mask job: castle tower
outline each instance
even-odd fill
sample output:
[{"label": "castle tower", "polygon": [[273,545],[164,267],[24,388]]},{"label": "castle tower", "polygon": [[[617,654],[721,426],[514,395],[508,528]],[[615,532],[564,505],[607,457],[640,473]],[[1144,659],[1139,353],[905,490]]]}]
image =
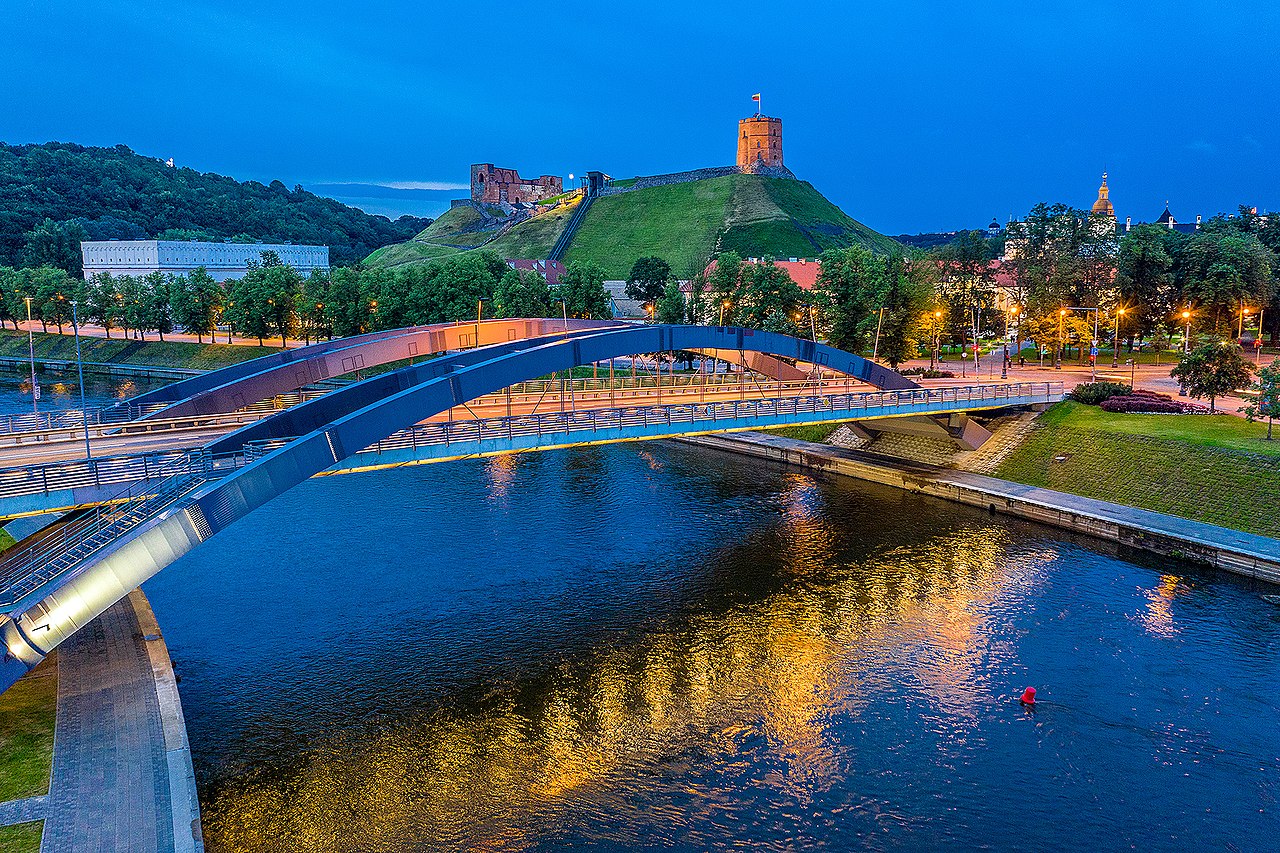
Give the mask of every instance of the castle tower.
[{"label": "castle tower", "polygon": [[1098,197],[1092,207],[1092,213],[1105,215],[1114,221],[1116,217],[1115,216],[1113,205],[1109,198],[1109,189],[1107,183],[1107,172],[1102,173],[1102,182],[1098,192]]},{"label": "castle tower", "polygon": [[782,119],[760,115],[756,115],[740,120],[739,127],[737,165],[743,172],[755,172],[767,169],[784,169],[782,145]]}]

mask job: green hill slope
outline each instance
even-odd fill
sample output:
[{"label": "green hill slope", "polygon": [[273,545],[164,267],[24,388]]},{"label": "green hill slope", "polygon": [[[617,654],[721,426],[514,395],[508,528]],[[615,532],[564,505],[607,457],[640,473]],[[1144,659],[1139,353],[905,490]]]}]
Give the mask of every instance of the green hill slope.
[{"label": "green hill slope", "polygon": [[[55,142],[37,145],[0,145],[0,265],[48,262],[79,270],[78,241],[84,239],[198,238],[219,240],[241,236],[257,240],[330,245],[333,264],[355,262],[379,247],[402,241],[422,228],[427,220],[405,216],[394,222],[275,180],[268,185],[180,167],[170,167],[158,159],[139,155],[122,145],[108,149]],[[51,219],[72,249],[67,257],[28,257],[26,234]]]},{"label": "green hill slope", "polygon": [[[697,273],[718,251],[733,250],[744,256],[813,257],[827,249],[859,244],[881,253],[903,250],[900,244],[849,217],[807,182],[750,175],[731,175],[643,189],[595,199],[566,254],[565,261],[591,261],[601,266],[612,280],[625,278],[636,258],[648,255],[664,257],[681,277]],[[369,264],[389,266],[418,262],[480,245],[472,241],[477,223],[455,208],[408,243],[383,248],[369,258]],[[569,204],[509,228],[483,247],[510,258],[546,258],[574,208]],[[485,240],[497,232],[489,230]]]},{"label": "green hill slope", "polygon": [[576,207],[576,199],[570,204],[562,204],[503,230],[502,210],[471,205],[454,206],[408,242],[387,246],[371,254],[365,261],[369,266],[392,267],[421,262],[480,247],[496,252],[505,258],[544,258],[549,254],[566,222]]},{"label": "green hill slope", "polygon": [[636,258],[650,254],[666,258],[681,276],[697,272],[718,251],[733,250],[744,256],[812,257],[829,248],[859,244],[881,253],[901,250],[901,245],[849,217],[807,182],[750,175],[730,175],[694,182],[657,187],[597,199],[568,249],[566,260],[591,260],[603,266],[610,278],[624,278]]}]

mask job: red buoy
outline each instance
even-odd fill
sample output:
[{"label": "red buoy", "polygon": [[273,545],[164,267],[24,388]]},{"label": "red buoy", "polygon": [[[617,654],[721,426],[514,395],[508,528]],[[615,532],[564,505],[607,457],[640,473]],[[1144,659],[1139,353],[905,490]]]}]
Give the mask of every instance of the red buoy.
[{"label": "red buoy", "polygon": [[1027,687],[1020,698],[1020,702],[1024,705],[1030,706],[1034,706],[1036,702],[1035,695],[1036,695],[1036,691],[1034,687]]}]

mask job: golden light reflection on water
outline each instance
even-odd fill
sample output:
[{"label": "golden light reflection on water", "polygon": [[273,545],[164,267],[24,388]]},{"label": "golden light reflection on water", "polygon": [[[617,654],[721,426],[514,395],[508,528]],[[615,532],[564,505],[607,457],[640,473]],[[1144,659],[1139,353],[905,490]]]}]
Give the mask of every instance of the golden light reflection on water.
[{"label": "golden light reflection on water", "polygon": [[515,480],[518,469],[521,463],[521,454],[505,454],[488,458],[484,465],[484,474],[488,481],[488,497],[492,500],[500,500],[506,497]]},{"label": "golden light reflection on water", "polygon": [[1148,600],[1146,610],[1139,616],[1139,620],[1148,632],[1155,636],[1166,638],[1171,638],[1177,634],[1178,628],[1174,621],[1172,606],[1174,599],[1187,591],[1181,577],[1162,573],[1159,582],[1154,589],[1142,591]]},{"label": "golden light reflection on water", "polygon": [[[629,795],[646,773],[692,754],[708,766],[726,768],[739,761],[744,742],[763,737],[786,770],[768,773],[759,783],[804,801],[840,778],[842,759],[829,726],[834,714],[855,716],[890,676],[859,668],[860,660],[893,658],[897,678],[911,678],[960,732],[988,695],[978,672],[994,641],[983,605],[1007,589],[1012,573],[1026,583],[1035,573],[1009,556],[1007,536],[998,528],[965,528],[852,565],[839,565],[817,504],[823,498],[810,479],[797,474],[783,494],[783,536],[797,547],[785,569],[792,574],[777,592],[717,612],[693,616],[626,642],[598,647],[530,682],[494,685],[485,701],[403,720],[376,732],[345,733],[311,749],[299,768],[223,784],[203,806],[210,851],[402,849],[410,838],[436,848],[497,851],[522,849],[560,825],[637,808]],[[707,805],[694,795],[686,805],[665,804],[664,820],[699,822]],[[492,483],[502,469],[499,457],[487,464]],[[804,581],[806,574],[821,572],[821,581]]]}]

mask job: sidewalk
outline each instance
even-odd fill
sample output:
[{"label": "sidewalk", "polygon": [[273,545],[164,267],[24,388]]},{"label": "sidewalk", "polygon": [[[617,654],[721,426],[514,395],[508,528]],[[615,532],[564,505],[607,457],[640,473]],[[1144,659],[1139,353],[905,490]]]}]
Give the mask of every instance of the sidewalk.
[{"label": "sidewalk", "polygon": [[43,853],[76,853],[80,851],[130,851],[134,853],[196,853],[203,850],[189,750],[168,655],[145,596],[137,589],[58,648],[58,705],[50,792],[45,803]]},{"label": "sidewalk", "polygon": [[[259,347],[258,339],[235,336],[229,341],[225,331],[219,331],[212,338],[205,334],[199,342],[196,335],[183,332],[167,332],[164,337],[165,342],[201,343],[206,344],[215,343],[225,345],[229,344]],[[81,337],[108,338],[106,330],[100,326],[84,322],[79,329]],[[23,320],[18,323],[19,331],[24,333],[29,330],[38,334],[46,331],[37,319],[29,324]],[[114,326],[109,337],[113,340],[126,340],[122,329]],[[279,347],[279,337],[266,337],[263,341],[264,346]],[[288,339],[287,348],[297,348],[305,345],[303,341]],[[73,336],[73,329],[69,323],[64,325],[62,335],[69,337]],[[159,342],[159,336],[154,332],[147,332],[147,342]],[[50,325],[47,330],[48,334],[58,334],[58,327]],[[127,340],[135,340],[132,331]]]}]

